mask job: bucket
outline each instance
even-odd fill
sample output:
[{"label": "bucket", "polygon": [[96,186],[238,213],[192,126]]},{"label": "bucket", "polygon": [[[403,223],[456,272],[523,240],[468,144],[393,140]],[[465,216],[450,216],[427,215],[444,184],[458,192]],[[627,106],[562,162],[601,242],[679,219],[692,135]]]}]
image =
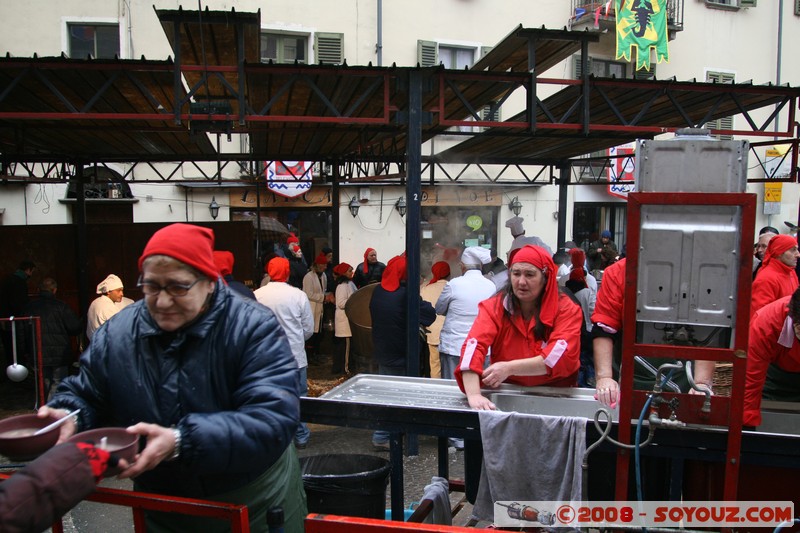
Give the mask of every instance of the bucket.
[{"label": "bucket", "polygon": [[300,463],[309,512],[315,513],[383,519],[385,515],[387,489],[391,467],[387,460],[377,456],[348,454],[327,454],[300,458]]}]

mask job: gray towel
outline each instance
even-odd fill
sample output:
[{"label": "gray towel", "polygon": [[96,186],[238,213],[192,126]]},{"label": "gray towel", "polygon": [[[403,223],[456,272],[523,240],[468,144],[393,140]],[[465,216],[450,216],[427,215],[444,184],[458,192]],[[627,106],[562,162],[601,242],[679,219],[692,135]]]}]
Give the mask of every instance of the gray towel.
[{"label": "gray towel", "polygon": [[430,484],[424,487],[423,500],[431,500],[433,504],[433,508],[424,521],[424,523],[447,525],[452,525],[452,513],[449,495],[449,484],[447,479],[441,477],[433,476]]},{"label": "gray towel", "polygon": [[586,447],[586,419],[575,417],[556,417],[492,411],[480,411],[479,415],[484,457],[479,488],[472,515],[479,520],[494,521],[494,501],[582,501],[582,460]]}]

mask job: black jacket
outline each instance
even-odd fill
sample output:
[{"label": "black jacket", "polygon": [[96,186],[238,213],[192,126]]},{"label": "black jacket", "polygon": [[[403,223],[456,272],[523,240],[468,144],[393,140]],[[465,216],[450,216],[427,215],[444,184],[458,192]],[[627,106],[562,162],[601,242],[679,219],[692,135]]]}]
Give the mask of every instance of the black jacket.
[{"label": "black jacket", "polygon": [[360,288],[369,284],[379,282],[381,281],[383,272],[386,265],[383,263],[379,262],[368,264],[368,272],[364,274],[363,269],[364,262],[358,264],[354,271],[353,281],[357,288]]},{"label": "black jacket", "polygon": [[193,323],[174,333],[163,332],[151,317],[143,299],[125,308],[97,330],[91,344],[81,357],[81,372],[62,381],[49,405],[57,407],[82,410],[78,420],[80,430],[109,426],[127,426],[141,422],[177,427],[182,435],[180,458],[163,463],[137,478],[137,485],[146,491],[196,498],[201,498],[234,490],[258,478],[281,456],[292,441],[299,419],[299,395],[297,366],[282,328],[272,312],[262,304],[237,296],[219,280],[208,310]]},{"label": "black jacket", "polygon": [[[390,292],[379,286],[375,288],[370,303],[370,310],[372,321],[373,355],[374,359],[379,365],[400,368],[406,368],[407,348],[407,342],[406,285],[401,285],[396,291]],[[420,325],[427,326],[433,323],[436,317],[435,309],[430,303],[419,298]]]},{"label": "black jacket", "polygon": [[42,355],[43,366],[66,366],[72,363],[71,337],[79,334],[84,330],[81,321],[71,308],[65,303],[55,298],[54,294],[48,291],[41,291],[39,297],[27,305],[26,313],[30,316],[39,316],[41,321]]}]

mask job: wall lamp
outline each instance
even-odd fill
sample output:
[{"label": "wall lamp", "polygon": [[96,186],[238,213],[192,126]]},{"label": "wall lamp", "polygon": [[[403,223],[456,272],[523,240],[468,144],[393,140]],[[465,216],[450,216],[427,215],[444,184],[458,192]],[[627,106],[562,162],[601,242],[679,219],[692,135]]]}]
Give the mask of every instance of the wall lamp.
[{"label": "wall lamp", "polygon": [[359,212],[360,205],[357,199],[353,196],[350,201],[348,205],[351,215],[355,218],[358,214],[358,210]]},{"label": "wall lamp", "polygon": [[395,205],[395,207],[399,213],[401,217],[404,217],[407,211],[407,205],[406,200],[404,196],[401,196],[397,201]]},{"label": "wall lamp", "polygon": [[515,216],[517,216],[521,213],[522,205],[517,196],[515,196],[511,201],[508,206],[510,210],[514,213]]},{"label": "wall lamp", "polygon": [[215,196],[211,198],[213,199],[209,205],[209,210],[211,215],[214,220],[216,220],[219,214],[220,207],[218,203],[216,202],[215,197]]}]

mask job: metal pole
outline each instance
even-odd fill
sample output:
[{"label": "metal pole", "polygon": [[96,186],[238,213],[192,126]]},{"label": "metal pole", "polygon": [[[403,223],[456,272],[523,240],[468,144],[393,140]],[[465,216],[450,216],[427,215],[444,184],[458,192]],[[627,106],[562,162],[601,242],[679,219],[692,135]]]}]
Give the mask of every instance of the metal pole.
[{"label": "metal pole", "polygon": [[88,264],[88,245],[85,203],[85,186],[84,163],[80,161],[75,165],[76,179],[76,202],[73,214],[73,221],[76,225],[76,246],[78,278],[78,303],[81,316],[85,316],[89,306],[89,286],[87,266]]}]

